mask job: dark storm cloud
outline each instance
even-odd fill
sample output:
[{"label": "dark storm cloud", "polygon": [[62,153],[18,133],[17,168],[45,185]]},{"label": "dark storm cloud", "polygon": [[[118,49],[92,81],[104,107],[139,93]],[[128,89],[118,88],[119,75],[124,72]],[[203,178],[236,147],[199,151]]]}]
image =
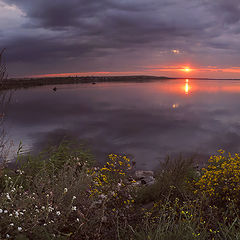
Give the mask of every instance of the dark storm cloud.
[{"label": "dark storm cloud", "polygon": [[[232,36],[238,32],[239,10],[239,1],[235,0],[223,1],[196,0],[192,1],[184,0],[180,1],[174,0],[152,0],[148,1],[138,0],[124,1],[110,0],[93,1],[83,0],[61,0],[57,1],[39,0],[3,0],[7,4],[14,4],[24,13],[24,22],[14,34],[5,35],[0,41],[0,45],[8,48],[8,61],[17,68],[16,62],[31,64],[40,64],[32,68],[32,73],[36,71],[40,72],[42,62],[49,63],[60,68],[64,72],[74,62],[79,66],[86,65],[90,66],[92,59],[97,59],[103,57],[110,58],[118,55],[120,63],[127,56],[124,51],[131,53],[137,64],[141,65],[139,58],[141,54],[146,61],[152,55],[160,51],[168,51],[177,48],[186,53],[200,54],[208,50],[204,48],[220,49],[237,48],[239,43],[232,43]],[[96,66],[92,66],[93,71]],[[20,69],[15,69],[20,73]],[[65,69],[60,67],[64,65]]]},{"label": "dark storm cloud", "polygon": [[237,0],[227,0],[229,1],[223,0],[218,0],[214,1],[208,0],[204,0],[208,8],[215,14],[220,18],[217,19],[221,19],[224,20],[225,23],[227,23],[231,24],[236,23],[240,20],[240,2]]},{"label": "dark storm cloud", "polygon": [[160,3],[152,0],[147,2],[141,1],[121,1],[121,2],[114,0],[90,1],[86,0],[71,0],[67,1],[63,0],[56,1],[40,0],[33,1],[23,0],[5,0],[5,2],[15,4],[21,8],[27,15],[30,19],[36,20],[39,26],[48,28],[69,27],[77,27],[87,25],[91,25],[92,23],[96,23],[103,17],[109,14],[114,13],[114,14],[121,11],[126,13],[137,12],[142,12],[151,11],[155,9],[153,8],[167,6],[171,5],[171,1],[165,1],[165,0]]},{"label": "dark storm cloud", "polygon": [[96,43],[97,44],[92,44],[87,42],[79,44],[75,44],[73,45],[67,44],[61,39],[46,37],[39,38],[31,37],[22,37],[15,40],[10,40],[7,44],[9,51],[7,58],[11,61],[23,61],[30,62],[35,61],[39,63],[43,61],[49,62],[55,59],[65,59],[68,57],[85,56],[86,54],[90,55],[95,49],[95,55],[98,56],[98,49],[95,48],[100,48],[100,44]]}]

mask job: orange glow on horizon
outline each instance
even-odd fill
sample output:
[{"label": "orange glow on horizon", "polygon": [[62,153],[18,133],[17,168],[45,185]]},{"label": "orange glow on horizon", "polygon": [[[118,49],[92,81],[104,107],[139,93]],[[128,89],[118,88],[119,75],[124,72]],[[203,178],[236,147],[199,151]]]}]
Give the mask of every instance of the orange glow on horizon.
[{"label": "orange glow on horizon", "polygon": [[[40,74],[24,76],[25,77],[35,78],[48,77],[58,77],[77,76],[81,77],[82,76],[121,76],[126,75],[124,76],[131,75],[147,75],[162,76],[182,78],[183,77],[189,77],[200,78],[204,77],[209,78],[218,78],[216,79],[224,78],[222,79],[231,78],[239,79],[240,75],[238,76],[231,76],[231,74],[240,74],[240,67],[218,68],[215,66],[200,67],[198,68],[194,67],[192,68],[187,65],[182,65],[180,66],[145,66],[147,67],[142,66],[136,71],[127,71],[119,72],[121,71],[116,72],[112,71],[85,72],[66,73],[46,74]],[[225,74],[230,74],[229,77]]]},{"label": "orange glow on horizon", "polygon": [[[183,77],[177,73],[181,72],[194,74],[194,77],[204,77],[208,78],[208,75],[213,73],[218,74],[223,74],[221,73],[228,74],[226,73],[232,74],[236,74],[240,73],[240,67],[222,67],[212,66],[196,67],[192,68],[188,66],[180,65],[182,66],[177,65],[179,66],[146,66],[144,71],[147,72],[154,74],[154,72],[158,72],[162,74],[164,74],[164,73],[170,77]],[[221,78],[233,78],[235,77],[231,77],[231,74],[229,77],[223,76],[225,77],[220,77]],[[214,76],[214,78],[218,78],[218,76]],[[235,78],[239,78],[240,78],[240,77],[236,76]],[[209,76],[209,78],[211,77],[213,76]],[[200,76],[203,75],[204,73],[204,76]]]}]

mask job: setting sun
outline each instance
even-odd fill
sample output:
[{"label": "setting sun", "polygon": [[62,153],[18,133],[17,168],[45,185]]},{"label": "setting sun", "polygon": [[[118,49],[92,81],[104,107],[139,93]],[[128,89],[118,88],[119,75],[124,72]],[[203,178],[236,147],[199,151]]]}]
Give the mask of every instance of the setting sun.
[{"label": "setting sun", "polygon": [[184,69],[185,72],[189,72],[191,69],[187,67],[185,68]]}]

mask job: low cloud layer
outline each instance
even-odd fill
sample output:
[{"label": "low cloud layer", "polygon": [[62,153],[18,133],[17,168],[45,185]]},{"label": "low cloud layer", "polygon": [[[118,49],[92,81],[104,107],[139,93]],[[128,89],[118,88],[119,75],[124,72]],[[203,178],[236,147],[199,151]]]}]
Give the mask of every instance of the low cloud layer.
[{"label": "low cloud layer", "polygon": [[[177,66],[183,64],[192,64],[195,68],[213,66],[221,68],[238,67],[237,63],[240,59],[240,44],[239,40],[240,26],[240,2],[236,0],[223,1],[195,0],[191,1],[185,0],[152,0],[148,1],[138,0],[125,0],[121,1],[113,0],[92,1],[84,0],[60,0],[56,1],[40,0],[0,0],[0,47],[7,47],[6,59],[8,63],[10,75],[17,76],[40,74],[72,72],[96,72],[100,71],[119,72],[133,72],[145,73],[146,68],[152,66]],[[178,52],[172,50],[177,48]]]}]

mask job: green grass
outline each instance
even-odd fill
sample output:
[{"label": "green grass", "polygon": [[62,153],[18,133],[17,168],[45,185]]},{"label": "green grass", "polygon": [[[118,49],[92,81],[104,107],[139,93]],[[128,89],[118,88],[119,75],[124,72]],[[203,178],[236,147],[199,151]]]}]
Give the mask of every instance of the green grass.
[{"label": "green grass", "polygon": [[194,168],[192,159],[184,159],[180,157],[172,160],[168,158],[162,165],[160,170],[156,174],[156,183],[149,186],[138,186],[129,180],[131,165],[128,158],[122,156],[110,155],[107,164],[101,168],[96,167],[94,156],[81,146],[67,142],[63,142],[59,146],[55,146],[35,156],[31,155],[24,156],[19,153],[17,165],[17,170],[2,168],[0,172],[0,239],[100,239],[123,239],[152,240],[181,239],[185,240],[196,239],[217,239],[221,240],[240,239],[240,229],[239,206],[235,201],[224,202],[219,206],[213,197],[205,195],[201,192],[196,192],[197,184],[203,175],[199,176]]}]

